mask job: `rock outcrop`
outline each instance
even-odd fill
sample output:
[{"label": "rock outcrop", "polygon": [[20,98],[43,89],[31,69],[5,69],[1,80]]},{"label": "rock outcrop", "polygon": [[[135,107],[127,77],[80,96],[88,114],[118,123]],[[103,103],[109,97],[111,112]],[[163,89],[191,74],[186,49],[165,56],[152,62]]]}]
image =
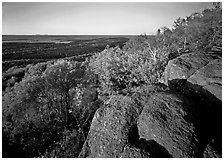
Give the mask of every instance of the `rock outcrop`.
[{"label": "rock outcrop", "polygon": [[165,69],[164,74],[164,82],[167,86],[170,83],[172,83],[172,80],[179,79],[186,79],[188,78],[199,69],[201,68],[216,58],[218,58],[214,56],[209,54],[208,55],[199,53],[191,53],[187,54],[184,54],[176,58],[169,61],[168,64]]},{"label": "rock outcrop", "polygon": [[217,59],[210,62],[205,66],[196,71],[196,72],[187,79],[187,83],[186,84],[187,88],[190,88],[195,91],[194,92],[202,94],[209,98],[212,101],[222,101],[222,59]]},{"label": "rock outcrop", "polygon": [[184,54],[176,58],[169,61],[168,64],[165,69],[164,74],[164,80],[165,84],[169,84],[172,80],[177,79],[187,79],[199,69],[203,67],[213,60],[218,59],[221,57],[211,54],[199,53],[195,52],[197,53],[192,53]]},{"label": "rock outcrop", "polygon": [[[99,109],[97,111],[94,116],[90,129],[89,134],[82,150],[79,157],[88,157],[92,158],[96,157],[101,158],[106,158],[104,157],[111,158],[120,157],[123,151],[125,146],[128,144],[129,132],[132,126],[136,123],[135,120],[139,112],[138,108],[129,97],[121,96],[114,96],[103,106]],[[134,154],[135,150],[130,150],[130,147],[128,152],[126,148],[125,152],[127,152],[122,155],[125,156],[131,152]]]},{"label": "rock outcrop", "polygon": [[163,79],[163,83],[167,85],[172,89],[195,93],[197,94],[200,93],[200,95],[213,101],[220,101],[221,103],[222,97],[222,60],[220,56],[212,54],[198,53],[188,53],[190,54],[185,54],[178,57],[170,61],[169,62],[165,69]]},{"label": "rock outcrop", "polygon": [[140,116],[139,117],[138,121],[139,137],[148,140],[154,140],[162,146],[174,157],[197,157],[198,152],[199,152],[197,135],[196,132],[196,128],[193,122],[194,116],[192,115],[193,111],[193,103],[189,100],[180,95],[173,94],[169,93],[157,93],[150,97],[147,101]]},{"label": "rock outcrop", "polygon": [[221,115],[219,110],[215,110],[211,112],[212,103],[203,102],[173,91],[167,90],[162,90],[155,92],[151,92],[151,85],[148,90],[146,85],[137,91],[139,92],[130,97],[126,96],[114,96],[97,110],[94,116],[87,139],[79,156],[80,157],[87,157],[91,158],[95,157],[102,158],[115,158],[119,157],[128,158],[163,157],[194,157],[213,156],[220,157],[221,153],[217,148],[220,149],[221,129]]},{"label": "rock outcrop", "polygon": [[209,54],[207,55],[192,53],[183,55],[169,62],[164,73],[164,79],[168,87],[162,84],[158,85],[144,85],[132,91],[133,93],[125,96],[121,95],[112,96],[109,100],[105,100],[103,105],[96,111],[85,143],[79,157],[100,158],[152,158],[173,157],[177,158],[200,157],[222,157],[222,104],[221,91],[222,89],[221,58],[217,56]]},{"label": "rock outcrop", "polygon": [[120,156],[120,158],[146,158],[150,157],[150,154],[146,152],[145,151],[138,148],[127,146],[125,146]]}]

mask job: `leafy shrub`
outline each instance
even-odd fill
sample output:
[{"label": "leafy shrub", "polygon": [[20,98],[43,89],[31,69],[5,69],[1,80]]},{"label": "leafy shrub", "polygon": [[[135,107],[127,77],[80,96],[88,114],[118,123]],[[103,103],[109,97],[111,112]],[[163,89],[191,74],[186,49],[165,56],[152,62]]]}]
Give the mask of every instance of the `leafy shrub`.
[{"label": "leafy shrub", "polygon": [[130,91],[132,88],[138,86],[142,84],[149,84],[156,83],[160,77],[168,59],[168,53],[165,47],[161,48],[152,48],[146,38],[143,42],[144,47],[138,48],[136,47],[135,49],[127,47],[125,50],[121,50],[121,49],[117,47],[113,48],[107,48],[103,51],[94,55],[90,61],[89,65],[93,72],[98,75],[100,84],[99,87],[99,92],[102,94],[116,94],[125,89]]}]

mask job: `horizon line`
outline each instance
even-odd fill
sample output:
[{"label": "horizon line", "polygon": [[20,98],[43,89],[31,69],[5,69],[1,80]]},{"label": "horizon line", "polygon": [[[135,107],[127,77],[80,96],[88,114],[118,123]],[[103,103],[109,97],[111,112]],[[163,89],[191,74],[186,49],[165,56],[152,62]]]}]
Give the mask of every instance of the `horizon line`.
[{"label": "horizon line", "polygon": [[58,35],[59,37],[59,35],[63,36],[70,35],[77,35],[77,36],[81,35],[79,36],[84,35],[94,35],[92,36],[97,35],[109,35],[113,36],[114,35],[114,36],[121,35],[134,35],[132,36],[136,35],[134,36],[139,35],[154,35],[156,34],[152,34],[140,33],[142,34],[2,34],[2,36],[9,35],[19,35],[17,36],[22,35],[26,35],[24,36],[28,35],[27,36],[31,35],[30,36],[34,35],[39,36],[45,36],[50,35],[48,36],[54,35]]}]

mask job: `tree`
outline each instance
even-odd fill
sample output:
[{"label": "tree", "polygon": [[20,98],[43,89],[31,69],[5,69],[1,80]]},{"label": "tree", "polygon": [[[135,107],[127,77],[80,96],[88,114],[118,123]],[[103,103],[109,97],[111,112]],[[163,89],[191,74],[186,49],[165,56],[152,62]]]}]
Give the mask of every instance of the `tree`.
[{"label": "tree", "polygon": [[214,7],[217,9],[221,8],[221,2],[213,2]]},{"label": "tree", "polygon": [[70,95],[70,90],[75,88],[79,82],[80,84],[84,73],[84,71],[83,70],[79,68],[79,66],[78,62],[73,62],[65,60],[61,60],[59,61],[58,61],[52,65],[48,66],[47,68],[43,74],[45,81],[46,88],[48,92],[48,99],[51,99],[49,105],[49,107],[54,107],[58,105],[59,105],[60,108],[58,109],[61,115],[65,121],[65,127],[66,129],[69,125],[68,121],[69,115],[69,111],[71,108],[71,101],[72,97]]},{"label": "tree", "polygon": [[[82,118],[75,112],[79,111],[76,108],[74,96],[77,90],[77,85],[81,83],[85,68],[80,63],[66,60],[62,60],[54,63],[49,63],[45,66],[43,65],[30,66],[31,68],[20,83],[16,83],[15,86],[7,90],[3,97],[3,120],[4,146],[4,152],[8,155],[12,157],[11,150],[5,150],[6,146],[18,146],[22,149],[15,157],[31,157],[38,156],[39,153],[43,153],[55,141],[59,141],[63,135],[63,131],[76,129],[81,121],[77,118]],[[81,141],[84,141],[83,137]]]},{"label": "tree", "polygon": [[160,29],[157,30],[157,35],[160,35],[161,33]]}]

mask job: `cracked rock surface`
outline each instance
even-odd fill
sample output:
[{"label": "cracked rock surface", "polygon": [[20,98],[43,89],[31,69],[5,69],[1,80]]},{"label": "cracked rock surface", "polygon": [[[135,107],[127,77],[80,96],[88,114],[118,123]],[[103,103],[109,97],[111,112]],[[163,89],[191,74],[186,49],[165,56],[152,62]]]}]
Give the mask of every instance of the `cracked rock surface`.
[{"label": "cracked rock surface", "polygon": [[132,95],[116,95],[109,98],[96,112],[92,121],[88,136],[79,155],[82,158],[86,157],[93,158],[116,158],[120,157],[125,158],[168,158],[172,157],[176,158],[201,157],[222,157],[222,98],[221,100],[222,81],[221,66],[222,62],[221,58],[213,55],[190,53],[176,58],[170,61],[167,66],[164,73],[165,81],[168,86],[163,84],[157,85],[144,85],[136,89]]}]

